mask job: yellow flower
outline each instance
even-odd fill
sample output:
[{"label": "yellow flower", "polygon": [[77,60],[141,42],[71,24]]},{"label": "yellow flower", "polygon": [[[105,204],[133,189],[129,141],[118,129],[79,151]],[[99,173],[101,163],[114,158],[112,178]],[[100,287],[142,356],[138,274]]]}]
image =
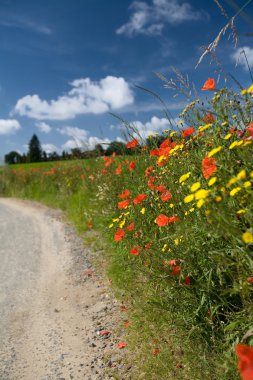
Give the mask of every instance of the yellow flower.
[{"label": "yellow flower", "polygon": [[237,115],[235,114],[231,116],[233,117],[231,118],[236,119],[237,117]]},{"label": "yellow flower", "polygon": [[145,214],[146,209],[144,208],[142,208],[140,212],[143,214]]},{"label": "yellow flower", "polygon": [[230,196],[233,196],[238,193],[241,189],[241,187],[237,187],[233,189],[230,191]]},{"label": "yellow flower", "polygon": [[247,244],[249,244],[253,243],[253,234],[249,232],[245,232],[244,234],[243,232],[242,238],[243,242]]},{"label": "yellow flower", "polygon": [[175,245],[178,246],[179,244],[179,239],[177,237],[174,241]]},{"label": "yellow flower", "polygon": [[187,195],[184,199],[184,202],[187,203],[192,202],[194,199],[194,194],[189,194],[191,195]]},{"label": "yellow flower", "polygon": [[226,140],[230,139],[232,135],[230,132],[229,134],[228,134],[223,138]]},{"label": "yellow flower", "polygon": [[218,203],[222,201],[222,197],[220,196],[216,196],[215,201]]},{"label": "yellow flower", "polygon": [[122,221],[119,225],[120,228],[123,228],[124,224],[125,226],[126,220],[125,219],[123,220]]},{"label": "yellow flower", "polygon": [[236,181],[237,183],[237,179],[238,178],[234,177],[230,179],[226,186],[229,187],[235,183]]},{"label": "yellow flower", "polygon": [[237,214],[242,214],[246,212],[246,210],[242,209],[240,210],[239,211],[238,209]]},{"label": "yellow flower", "polygon": [[217,180],[217,177],[213,177],[209,180],[208,185],[208,186],[212,186]]},{"label": "yellow flower", "polygon": [[221,123],[221,126],[224,126],[228,124],[227,121],[223,121],[225,122]]},{"label": "yellow flower", "polygon": [[244,169],[242,170],[238,173],[236,177],[238,180],[242,180],[246,178],[246,172]]},{"label": "yellow flower", "polygon": [[111,228],[115,225],[113,223],[109,225],[108,228]]},{"label": "yellow flower", "polygon": [[191,212],[192,212],[196,209],[192,208],[188,211]]},{"label": "yellow flower", "polygon": [[238,146],[238,141],[234,141],[229,147],[229,149],[233,149],[234,147]]},{"label": "yellow flower", "polygon": [[204,189],[202,189],[198,190],[195,194],[195,199],[198,200],[204,199],[208,197],[209,191]]},{"label": "yellow flower", "polygon": [[244,95],[248,92],[246,91],[248,90],[244,89],[241,91],[241,95]]},{"label": "yellow flower", "polygon": [[170,133],[170,137],[171,137],[176,134],[178,133],[175,131],[174,131]]},{"label": "yellow flower", "polygon": [[208,154],[209,159],[211,157],[217,153],[222,150],[222,146],[220,146],[219,147],[212,149]]},{"label": "yellow flower", "polygon": [[253,85],[252,85],[248,88],[247,92],[249,93],[253,93]]},{"label": "yellow flower", "polygon": [[202,207],[205,202],[204,199],[200,199],[197,203],[197,207],[200,208]]},{"label": "yellow flower", "polygon": [[166,252],[165,251],[167,247],[167,244],[164,244],[163,249],[162,247],[162,252]]},{"label": "yellow flower", "polygon": [[184,182],[190,177],[191,173],[192,172],[189,172],[185,174],[180,177],[179,182],[179,183],[183,183]]},{"label": "yellow flower", "polygon": [[117,219],[113,219],[113,222],[119,222],[119,218],[115,218]]},{"label": "yellow flower", "polygon": [[166,160],[166,156],[162,155],[158,158],[157,162],[160,163],[165,160]]},{"label": "yellow flower", "polygon": [[246,181],[246,183],[245,181],[243,185],[244,187],[245,188],[251,187],[251,182],[250,181]]},{"label": "yellow flower", "polygon": [[197,191],[200,187],[201,186],[200,182],[196,182],[191,186],[190,191],[193,192]]}]

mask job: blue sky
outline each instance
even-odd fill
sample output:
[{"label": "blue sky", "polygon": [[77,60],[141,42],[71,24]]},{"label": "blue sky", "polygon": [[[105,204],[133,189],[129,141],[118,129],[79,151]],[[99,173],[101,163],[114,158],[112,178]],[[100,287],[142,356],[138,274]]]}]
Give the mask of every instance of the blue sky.
[{"label": "blue sky", "polygon": [[[213,0],[51,0],[0,0],[0,162],[5,154],[12,150],[22,153],[27,151],[27,145],[33,133],[37,134],[45,152],[68,150],[77,146],[90,150],[98,143],[108,143],[113,140],[123,140],[122,127],[117,119],[110,114],[113,113],[134,124],[144,136],[154,132],[161,132],[168,124],[161,105],[154,97],[136,86],[141,86],[156,92],[165,102],[175,120],[187,100],[181,96],[174,97],[175,93],[165,88],[163,83],[153,72],[159,72],[169,78],[174,78],[172,67],[176,68],[189,77],[199,91],[208,77],[219,78],[214,64],[210,65],[210,58],[206,56],[196,70],[196,64],[202,53],[201,47],[209,45],[215,38],[227,21]],[[225,71],[234,75],[244,87],[251,85],[250,75],[242,58],[235,68],[236,58],[243,47],[246,51],[249,63],[253,71],[253,1],[236,20],[235,24],[239,34],[239,44],[236,49],[228,38],[230,30],[222,38],[216,51]],[[230,18],[236,13],[236,9],[246,3],[246,0],[219,0]],[[219,87],[224,86],[224,76],[220,75]],[[199,92],[199,96],[203,98],[208,94]]]}]

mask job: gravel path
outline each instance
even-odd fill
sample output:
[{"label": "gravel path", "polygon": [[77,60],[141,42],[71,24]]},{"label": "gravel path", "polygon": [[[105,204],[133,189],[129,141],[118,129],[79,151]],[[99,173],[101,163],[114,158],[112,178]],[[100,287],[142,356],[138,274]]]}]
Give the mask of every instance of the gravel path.
[{"label": "gravel path", "polygon": [[[110,294],[109,287],[95,273],[90,262],[91,252],[83,246],[82,240],[75,235],[72,228],[64,222],[60,211],[52,210],[33,202],[0,198],[0,362],[0,380],[52,380],[83,379],[92,380],[131,379],[131,369],[125,367],[122,360],[124,351],[116,348],[116,343],[122,340],[122,331],[118,327],[122,321],[120,305]],[[104,335],[100,332],[104,330],[109,331]]]}]

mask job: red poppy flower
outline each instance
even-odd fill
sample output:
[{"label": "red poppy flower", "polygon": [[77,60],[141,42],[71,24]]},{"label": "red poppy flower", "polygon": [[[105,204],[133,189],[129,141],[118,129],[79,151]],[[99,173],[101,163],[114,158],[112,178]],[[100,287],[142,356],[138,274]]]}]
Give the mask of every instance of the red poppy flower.
[{"label": "red poppy flower", "polygon": [[80,176],[83,181],[85,177],[85,176],[83,173],[81,176]]},{"label": "red poppy flower", "polygon": [[99,330],[99,335],[104,336],[106,336],[110,334],[111,333],[107,330],[101,330],[100,332]]},{"label": "red poppy flower", "polygon": [[132,222],[127,228],[126,226],[126,230],[130,232],[134,230],[134,222]]},{"label": "red poppy flower", "polygon": [[114,236],[114,240],[117,241],[121,241],[125,235],[125,233],[123,229],[118,229],[115,234]]},{"label": "red poppy flower", "polygon": [[161,200],[165,202],[170,200],[172,196],[170,192],[171,191],[166,190],[160,197]]},{"label": "red poppy flower", "polygon": [[148,182],[147,184],[150,189],[154,190],[155,189],[154,180],[151,178]]},{"label": "red poppy flower", "polygon": [[166,187],[163,185],[159,185],[161,186],[156,186],[155,189],[159,192],[164,193],[166,191]]},{"label": "red poppy flower", "polygon": [[187,286],[189,286],[191,284],[191,280],[190,276],[186,276],[184,280],[184,284]]},{"label": "red poppy flower", "polygon": [[132,248],[130,252],[134,255],[139,255],[140,251],[141,251],[141,247],[137,245],[133,247]]},{"label": "red poppy flower", "polygon": [[119,198],[122,199],[126,198],[130,196],[130,192],[127,188],[124,192],[118,195]]},{"label": "red poppy flower", "polygon": [[173,266],[177,265],[177,260],[175,259],[171,259],[173,260],[169,260],[168,263],[169,265]]},{"label": "red poppy flower", "polygon": [[126,147],[129,148],[133,148],[137,146],[138,144],[138,140],[136,139],[134,139],[132,140],[126,144]]},{"label": "red poppy flower", "polygon": [[165,216],[167,215],[161,214],[156,218],[155,222],[160,226],[165,226],[178,220],[180,219],[176,216],[170,217]]},{"label": "red poppy flower", "polygon": [[148,177],[150,176],[153,170],[153,167],[151,166],[149,167],[145,170],[145,176]]},{"label": "red poppy flower", "polygon": [[170,140],[167,139],[165,140],[160,144],[160,148],[167,148],[170,144]]},{"label": "red poppy flower", "polygon": [[140,194],[140,195],[136,197],[133,201],[134,204],[138,204],[139,203],[147,197],[148,196],[144,194]]},{"label": "red poppy flower", "polygon": [[238,369],[239,369],[242,380],[252,380],[253,378],[253,347],[243,344],[237,344],[235,348],[236,353],[238,360]]},{"label": "red poppy flower", "polygon": [[208,123],[213,123],[215,120],[214,116],[210,113],[206,113],[208,114],[202,118],[203,122]]},{"label": "red poppy flower", "polygon": [[181,271],[181,268],[178,264],[177,266],[173,266],[171,269],[171,273],[174,277],[175,276],[179,275]]},{"label": "red poppy flower", "polygon": [[150,156],[159,156],[159,150],[157,149],[153,150],[150,150]]},{"label": "red poppy flower", "polygon": [[92,222],[91,221],[87,223],[87,225],[88,229],[92,229]]},{"label": "red poppy flower", "polygon": [[249,284],[253,284],[253,277],[249,277],[247,280],[248,285]]},{"label": "red poppy flower", "polygon": [[164,226],[165,226],[169,224],[168,220],[169,222],[169,217],[165,216],[167,215],[161,214],[155,219],[156,224],[161,227]]},{"label": "red poppy flower", "polygon": [[185,137],[191,136],[194,132],[195,131],[193,127],[190,127],[182,131],[182,136]]},{"label": "red poppy flower", "polygon": [[160,352],[160,349],[159,348],[156,348],[152,349],[152,354],[153,356],[157,356]]},{"label": "red poppy flower", "polygon": [[126,347],[128,345],[124,342],[120,342],[117,344],[117,348],[122,349]]},{"label": "red poppy flower", "polygon": [[145,244],[144,248],[147,249],[149,249],[151,247],[152,243],[150,242],[146,244]]},{"label": "red poppy flower", "polygon": [[204,84],[202,88],[202,90],[215,90],[216,84],[214,79],[212,78],[208,78],[208,79]]},{"label": "red poppy flower", "polygon": [[217,170],[216,163],[215,159],[213,157],[209,158],[210,157],[205,157],[202,161],[202,172],[205,179],[207,179]]},{"label": "red poppy flower", "polygon": [[115,170],[116,175],[120,175],[122,170],[121,167],[122,166],[118,166]]},{"label": "red poppy flower", "polygon": [[135,162],[134,161],[130,161],[132,162],[129,164],[129,170],[132,171],[136,166]]},{"label": "red poppy flower", "polygon": [[119,209],[123,209],[127,207],[129,203],[129,200],[123,200],[125,201],[118,202],[118,207]]},{"label": "red poppy flower", "polygon": [[248,131],[248,132],[250,136],[253,136],[253,121],[248,128],[245,129]]}]

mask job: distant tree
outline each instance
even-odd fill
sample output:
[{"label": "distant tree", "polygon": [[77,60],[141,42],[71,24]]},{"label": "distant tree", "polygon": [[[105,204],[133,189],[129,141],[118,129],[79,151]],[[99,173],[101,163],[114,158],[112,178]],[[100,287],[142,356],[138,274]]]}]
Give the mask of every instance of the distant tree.
[{"label": "distant tree", "polygon": [[106,156],[109,156],[115,153],[118,155],[122,155],[127,154],[127,150],[128,150],[123,142],[122,142],[115,141],[111,142],[105,152]]},{"label": "distant tree", "polygon": [[105,152],[105,151],[101,144],[97,144],[95,147],[95,150],[96,156],[103,156]]},{"label": "distant tree", "polygon": [[22,162],[22,157],[19,153],[15,151],[12,151],[10,152],[4,156],[4,160],[6,164],[14,164]]},{"label": "distant tree", "polygon": [[40,162],[42,159],[42,151],[40,142],[36,134],[34,134],[31,139],[28,145],[28,154],[27,154],[29,163],[30,162]]},{"label": "distant tree", "polygon": [[47,154],[44,150],[42,153],[42,161],[45,162],[48,160]]},{"label": "distant tree", "polygon": [[82,158],[82,152],[80,148],[72,148],[71,150],[71,154],[73,159],[78,159]]}]

